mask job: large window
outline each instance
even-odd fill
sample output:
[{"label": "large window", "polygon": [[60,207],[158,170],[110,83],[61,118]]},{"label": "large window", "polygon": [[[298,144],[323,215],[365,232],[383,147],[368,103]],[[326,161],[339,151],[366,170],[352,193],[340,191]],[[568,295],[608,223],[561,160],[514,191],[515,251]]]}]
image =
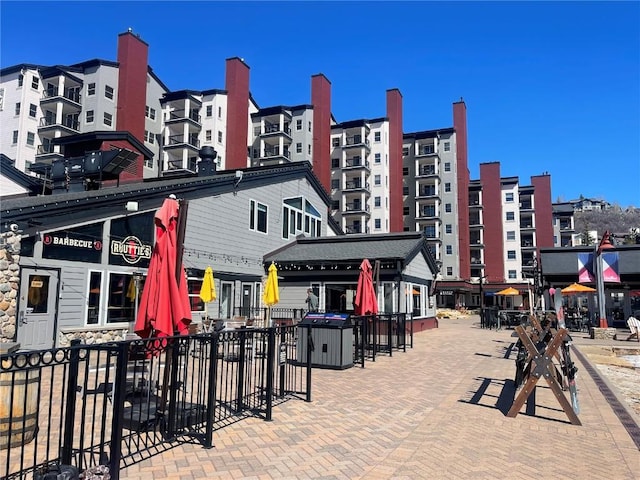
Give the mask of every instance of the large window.
[{"label": "large window", "polygon": [[322,232],[322,217],[320,213],[309,201],[302,197],[296,197],[283,200],[283,222],[282,235],[284,239],[303,233],[313,237],[321,236]]},{"label": "large window", "polygon": [[131,322],[135,321],[135,307],[137,291],[133,275],[126,273],[110,273],[109,276],[107,313],[106,320],[107,323],[116,323]]},{"label": "large window", "polygon": [[201,278],[193,278],[189,277],[187,281],[189,301],[190,303],[190,308],[192,312],[204,312],[204,304],[199,295],[203,279]]},{"label": "large window", "polygon": [[268,207],[261,203],[251,200],[250,203],[250,230],[265,233],[267,233]]}]

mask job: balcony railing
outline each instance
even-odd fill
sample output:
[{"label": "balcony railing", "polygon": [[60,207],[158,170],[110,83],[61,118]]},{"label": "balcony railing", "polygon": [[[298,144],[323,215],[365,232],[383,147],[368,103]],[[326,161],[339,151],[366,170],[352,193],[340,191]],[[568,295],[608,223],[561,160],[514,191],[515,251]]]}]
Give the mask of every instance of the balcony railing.
[{"label": "balcony railing", "polygon": [[355,224],[356,225],[347,225],[345,230],[347,234],[352,234],[369,233],[369,229],[367,228],[363,228],[363,226]]},{"label": "balcony railing", "polygon": [[48,145],[38,145],[37,150],[37,155],[41,155],[57,153],[54,148],[54,145],[50,144]]},{"label": "balcony railing", "polygon": [[59,94],[59,90],[56,86],[55,88],[49,88],[43,91],[42,99],[48,99],[52,98],[59,97],[65,98],[75,103],[80,103],[81,96],[79,90],[75,89],[66,89],[63,94]]},{"label": "balcony railing", "polygon": [[199,148],[200,144],[199,140],[196,135],[190,135],[186,137],[186,139],[184,135],[174,135],[169,137],[169,141],[168,146],[176,145],[185,144]]},{"label": "balcony railing", "polygon": [[354,189],[364,189],[369,190],[371,185],[367,182],[363,183],[359,181],[347,181],[345,184],[345,190]]},{"label": "balcony railing", "polygon": [[80,123],[77,119],[69,117],[63,119],[62,122],[58,123],[55,118],[41,117],[39,123],[39,127],[59,126],[68,128],[75,131],[80,131]]},{"label": "balcony railing", "polygon": [[195,111],[191,111],[187,112],[184,108],[179,110],[174,110],[169,112],[169,121],[174,120],[185,120],[189,119],[197,123],[201,123],[201,116]]},{"label": "balcony railing", "polygon": [[426,155],[431,155],[436,153],[433,145],[429,145],[423,146],[425,145],[418,147],[418,154],[419,156]]},{"label": "balcony railing", "polygon": [[291,132],[290,126],[286,125],[282,127],[278,124],[265,124],[263,128],[259,127],[255,127],[254,132],[256,135],[265,134],[282,133],[286,134],[290,136]]},{"label": "balcony railing", "polygon": [[370,168],[370,163],[366,160],[364,161],[360,158],[352,158],[354,159],[350,159],[346,160],[345,164],[345,168],[360,168],[358,167]]},{"label": "balcony railing", "polygon": [[363,139],[362,136],[357,135],[355,136],[346,137],[345,146],[362,145],[369,147],[370,144],[368,139]]},{"label": "balcony railing", "polygon": [[351,203],[347,203],[345,206],[345,211],[354,212],[352,211],[369,212],[371,207],[367,204],[353,202]]},{"label": "balcony railing", "polygon": [[434,166],[424,166],[419,169],[419,175],[423,176],[436,175],[436,171]]},{"label": "balcony railing", "polygon": [[281,157],[290,158],[290,153],[287,149],[282,153],[280,153],[279,149],[265,149],[263,154],[260,156],[263,158],[277,157]]}]

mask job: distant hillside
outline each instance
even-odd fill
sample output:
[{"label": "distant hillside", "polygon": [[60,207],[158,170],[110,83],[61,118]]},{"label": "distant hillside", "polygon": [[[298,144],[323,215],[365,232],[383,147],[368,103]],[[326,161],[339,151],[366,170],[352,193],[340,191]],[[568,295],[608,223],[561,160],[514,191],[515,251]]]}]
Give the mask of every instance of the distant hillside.
[{"label": "distant hillside", "polygon": [[[630,234],[632,228],[640,230],[640,208],[632,208],[624,209],[614,204],[610,209],[599,211],[576,212],[574,215],[576,233],[585,232],[594,230],[598,232],[598,239],[606,230],[619,236]],[[634,239],[628,239],[624,243],[634,243]]]}]

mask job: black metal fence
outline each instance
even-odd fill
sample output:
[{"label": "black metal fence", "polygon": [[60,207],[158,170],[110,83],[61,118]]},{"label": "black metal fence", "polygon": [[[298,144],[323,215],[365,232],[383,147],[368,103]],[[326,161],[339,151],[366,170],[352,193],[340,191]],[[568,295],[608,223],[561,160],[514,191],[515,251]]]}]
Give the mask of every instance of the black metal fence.
[{"label": "black metal fence", "polygon": [[408,334],[412,339],[412,322],[407,320],[407,313],[392,313],[390,314],[383,314],[359,316],[351,316],[354,327],[354,363],[364,367],[366,360],[375,361],[378,354],[393,356],[394,351],[406,351]]},{"label": "black metal fence", "polygon": [[6,418],[0,418],[0,476],[7,479],[42,478],[46,473],[59,471],[69,464],[81,471],[107,466],[113,479],[118,479],[120,469],[182,442],[195,442],[207,448],[213,446],[213,431],[247,416],[257,416],[270,421],[274,401],[295,397],[311,401],[311,368],[296,361],[296,327],[278,327],[269,329],[242,329],[206,334],[89,345],[74,342],[71,347],[40,351],[19,352],[1,356],[0,369],[0,399]]}]

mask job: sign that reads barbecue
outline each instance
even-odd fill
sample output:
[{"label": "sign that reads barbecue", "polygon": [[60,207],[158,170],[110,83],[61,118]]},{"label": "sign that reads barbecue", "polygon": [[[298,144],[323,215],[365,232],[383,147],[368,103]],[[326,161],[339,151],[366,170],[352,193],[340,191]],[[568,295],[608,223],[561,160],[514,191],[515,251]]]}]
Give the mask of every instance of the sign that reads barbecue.
[{"label": "sign that reads barbecue", "polygon": [[145,213],[133,215],[111,220],[109,251],[109,264],[114,265],[129,266],[133,266],[141,268],[147,268],[152,254],[155,227],[154,222],[154,212],[145,212]]},{"label": "sign that reads barbecue", "polygon": [[96,263],[101,263],[102,248],[103,224],[99,223],[58,231],[44,233],[42,236],[43,250],[43,258]]}]

